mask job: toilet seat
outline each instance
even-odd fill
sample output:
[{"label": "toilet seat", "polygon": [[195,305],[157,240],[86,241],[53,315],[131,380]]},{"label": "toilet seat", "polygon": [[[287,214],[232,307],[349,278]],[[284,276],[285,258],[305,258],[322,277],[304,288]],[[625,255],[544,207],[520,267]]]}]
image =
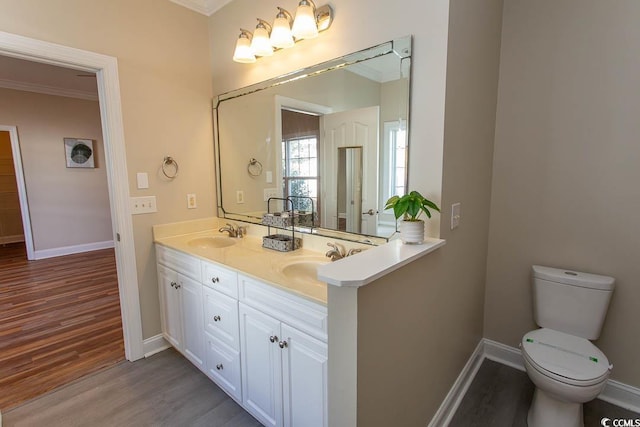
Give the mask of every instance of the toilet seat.
[{"label": "toilet seat", "polygon": [[600,383],[607,379],[612,367],[603,352],[586,339],[546,328],[542,328],[537,330],[531,331],[524,335],[521,346],[523,355],[535,369],[544,375],[566,384],[578,386],[588,386]]}]

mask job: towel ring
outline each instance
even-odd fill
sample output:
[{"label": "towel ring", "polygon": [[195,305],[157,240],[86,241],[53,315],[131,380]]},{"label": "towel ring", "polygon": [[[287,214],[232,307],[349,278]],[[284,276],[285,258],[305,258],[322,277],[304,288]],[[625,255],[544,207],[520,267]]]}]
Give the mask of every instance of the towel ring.
[{"label": "towel ring", "polygon": [[179,167],[176,161],[170,156],[165,156],[161,168],[163,173],[166,177],[170,179],[174,179],[178,175]]},{"label": "towel ring", "polygon": [[251,158],[247,167],[248,174],[254,177],[257,177],[261,175],[263,167],[261,163],[257,160],[255,158]]}]

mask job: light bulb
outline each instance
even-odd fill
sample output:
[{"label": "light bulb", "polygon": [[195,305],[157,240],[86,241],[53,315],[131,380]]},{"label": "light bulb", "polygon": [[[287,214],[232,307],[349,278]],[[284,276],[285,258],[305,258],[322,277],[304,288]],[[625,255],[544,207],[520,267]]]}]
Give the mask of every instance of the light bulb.
[{"label": "light bulb", "polygon": [[269,35],[269,31],[264,23],[260,19],[259,22],[255,29],[251,43],[251,48],[254,54],[258,56],[269,56],[273,55],[273,48],[270,41]]}]

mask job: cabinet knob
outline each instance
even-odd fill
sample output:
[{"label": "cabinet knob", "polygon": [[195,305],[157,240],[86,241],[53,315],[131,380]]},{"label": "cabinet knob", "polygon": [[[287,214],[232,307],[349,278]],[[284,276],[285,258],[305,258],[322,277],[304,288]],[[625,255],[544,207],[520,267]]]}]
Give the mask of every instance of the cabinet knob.
[{"label": "cabinet knob", "polygon": [[217,370],[223,370],[223,364],[217,364],[216,367]]},{"label": "cabinet knob", "polygon": [[214,322],[217,322],[221,320],[221,317],[218,315],[217,315],[213,317]]},{"label": "cabinet knob", "polygon": [[180,284],[176,284],[175,287],[177,289],[181,288],[181,285]]},{"label": "cabinet knob", "polygon": [[288,343],[285,339],[285,341],[281,341],[279,342],[279,346],[282,350],[283,349],[288,347]]},{"label": "cabinet knob", "polygon": [[271,335],[269,339],[271,343],[276,343],[274,342],[278,341],[278,337],[274,335]]},{"label": "cabinet knob", "polygon": [[176,287],[177,285],[177,283],[172,281],[171,284],[170,282],[171,287]]},{"label": "cabinet knob", "polygon": [[221,280],[217,277],[212,277],[211,281],[213,282],[211,283],[217,283]]}]

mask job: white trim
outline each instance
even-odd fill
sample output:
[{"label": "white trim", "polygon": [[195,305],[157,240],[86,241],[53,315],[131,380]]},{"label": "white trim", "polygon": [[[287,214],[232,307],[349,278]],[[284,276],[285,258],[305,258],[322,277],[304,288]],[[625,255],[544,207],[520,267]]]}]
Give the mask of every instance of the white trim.
[{"label": "white trim", "polygon": [[7,79],[0,79],[0,88],[39,93],[49,95],[67,97],[93,101],[98,101],[98,94],[92,92],[73,89],[55,87],[33,83],[16,81]]},{"label": "white trim", "polygon": [[0,125],[0,131],[9,131],[13,160],[16,180],[21,213],[24,234],[24,238],[28,260],[35,260],[30,215],[23,168],[18,134],[16,126],[12,126]]},{"label": "white trim", "polygon": [[35,259],[37,260],[61,256],[98,250],[110,248],[114,248],[114,242],[112,241],[106,241],[89,243],[69,246],[47,249],[35,251]]},{"label": "white trim", "polygon": [[215,12],[220,9],[224,6],[233,0],[169,0],[176,4],[180,5],[189,9],[207,16],[211,16]]},{"label": "white trim", "polygon": [[[436,426],[447,426],[451,420],[483,361],[488,359],[525,372],[521,350],[483,337],[479,343],[447,395],[429,424],[429,427]],[[602,400],[631,411],[640,413],[640,389],[614,380],[609,379],[604,391],[597,397]]]},{"label": "white trim", "polygon": [[481,339],[476,348],[467,362],[447,395],[429,424],[428,427],[447,426],[450,422],[466,393],[481,365],[484,360],[484,343]]},{"label": "white trim", "polygon": [[107,175],[114,239],[117,243],[115,249],[126,360],[133,361],[144,357],[142,326],[132,220],[129,210],[129,188],[119,83],[117,58],[38,40],[0,31],[0,54],[18,58],[96,73],[99,98]]},{"label": "white trim", "polygon": [[143,343],[144,351],[144,357],[146,358],[165,350],[171,347],[171,346],[164,338],[162,334],[159,334],[152,337],[145,339]]}]

